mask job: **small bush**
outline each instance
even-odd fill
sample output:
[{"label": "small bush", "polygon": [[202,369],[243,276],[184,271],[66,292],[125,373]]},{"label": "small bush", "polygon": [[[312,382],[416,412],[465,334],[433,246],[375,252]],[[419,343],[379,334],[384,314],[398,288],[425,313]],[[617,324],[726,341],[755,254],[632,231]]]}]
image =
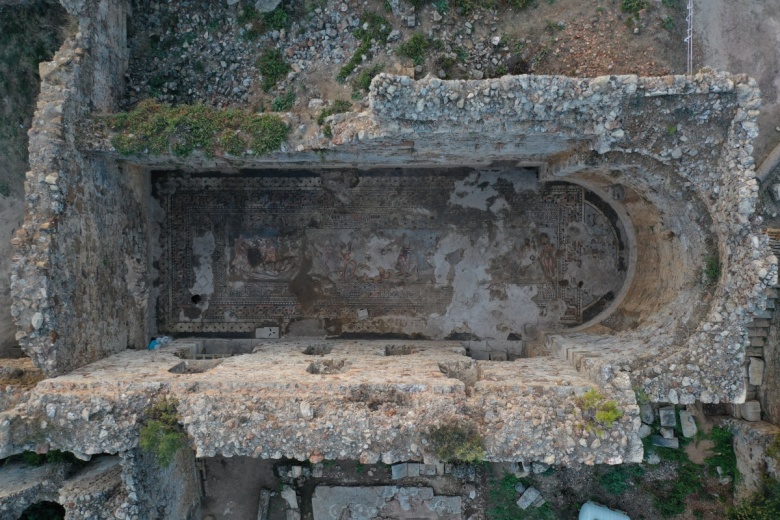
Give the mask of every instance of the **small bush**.
[{"label": "small bush", "polygon": [[709,256],[705,258],[704,275],[705,281],[707,285],[714,285],[720,279],[721,273],[721,269],[720,265],[719,258],[715,256]]},{"label": "small bush", "polygon": [[332,105],[322,110],[318,117],[317,122],[320,126],[324,124],[326,118],[332,115],[349,111],[352,107],[352,104],[350,102],[343,100],[335,100]]},{"label": "small bush", "polygon": [[621,7],[622,10],[631,14],[636,15],[638,14],[640,10],[645,9],[647,5],[645,0],[622,0]]},{"label": "small bush", "polygon": [[410,37],[410,38],[401,44],[398,49],[398,54],[405,57],[411,58],[415,65],[419,65],[423,63],[427,52],[432,43],[422,32],[415,32]]},{"label": "small bush", "polygon": [[287,28],[290,23],[290,18],[287,12],[280,6],[272,11],[263,15],[263,20],[267,28],[274,30],[279,30]]},{"label": "small bush", "polygon": [[148,410],[145,424],[140,431],[139,445],[143,450],[154,454],[161,467],[168,467],[172,463],[177,452],[187,445],[187,438],[180,425],[176,408],[177,402],[173,399],[163,398]]},{"label": "small bush", "polygon": [[291,109],[296,99],[296,95],[294,91],[291,91],[284,94],[276,97],[272,102],[272,110],[276,112],[282,112],[287,111]]},{"label": "small bush", "polygon": [[470,463],[481,462],[484,457],[483,440],[474,425],[469,423],[450,423],[432,430],[429,434],[429,441],[436,456],[441,460],[447,462],[463,462]]},{"label": "small bush", "polygon": [[285,62],[280,51],[276,49],[270,49],[263,52],[256,62],[256,66],[263,76],[262,86],[265,91],[269,91],[282,79],[290,72],[291,68],[289,64]]},{"label": "small bush", "polygon": [[286,140],[289,129],[281,119],[273,115],[255,115],[235,109],[219,110],[199,104],[173,107],[150,100],[144,100],[133,111],[109,116],[106,123],[117,133],[112,139],[112,144],[117,151],[124,155],[142,154],[161,155],[172,153],[179,156],[186,156],[197,150],[210,157],[219,153],[242,154],[247,148],[259,155],[266,154],[277,149]]},{"label": "small bush", "polygon": [[674,28],[674,20],[671,16],[667,16],[662,19],[662,26],[665,30],[670,31]]},{"label": "small bush", "polygon": [[382,72],[384,65],[382,64],[377,64],[373,66],[365,69],[360,72],[353,81],[351,85],[356,89],[368,92],[372,79],[378,74]]},{"label": "small bush", "polygon": [[618,409],[616,401],[607,400],[605,396],[595,389],[591,389],[576,400],[583,413],[584,418],[589,421],[588,429],[594,429],[599,431],[603,428],[608,428],[623,415],[622,411]]}]

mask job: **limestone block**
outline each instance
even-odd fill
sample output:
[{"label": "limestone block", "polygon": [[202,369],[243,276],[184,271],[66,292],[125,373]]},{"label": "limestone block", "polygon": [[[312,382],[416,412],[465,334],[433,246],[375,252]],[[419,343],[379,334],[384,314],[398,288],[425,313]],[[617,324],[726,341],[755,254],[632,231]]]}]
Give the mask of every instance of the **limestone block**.
[{"label": "limestone block", "polygon": [[751,400],[739,405],[739,413],[742,419],[753,422],[761,420],[761,409],[759,401],[755,400]]},{"label": "limestone block", "polygon": [[679,447],[679,441],[677,438],[667,439],[661,436],[653,435],[651,439],[652,444],[655,446],[667,448],[678,449]]},{"label": "limestone block", "polygon": [[643,424],[640,428],[638,433],[640,438],[645,438],[649,436],[652,432],[652,431],[649,425],[645,424]]},{"label": "limestone block", "polygon": [[697,432],[697,428],[696,423],[693,417],[689,412],[685,411],[680,411],[680,420],[682,429],[682,433],[685,438],[691,438],[695,436]]},{"label": "limestone block", "polygon": [[676,414],[674,406],[670,406],[666,407],[662,407],[659,411],[661,426],[674,428],[676,425]]},{"label": "limestone block", "polygon": [[540,491],[533,487],[529,487],[529,488],[525,490],[522,496],[517,500],[517,504],[520,509],[524,510],[531,506],[541,495]]},{"label": "limestone block", "polygon": [[408,476],[408,463],[401,463],[400,464],[396,464],[391,467],[392,477],[393,480],[396,480],[404,478]]},{"label": "limestone block", "polygon": [[652,405],[648,403],[649,404],[640,404],[640,417],[642,422],[646,424],[652,424],[655,420],[655,414]]},{"label": "limestone block", "polygon": [[752,385],[759,385],[763,384],[763,375],[765,366],[765,362],[761,359],[752,357],[749,364],[748,369],[749,383]]},{"label": "limestone block", "polygon": [[420,475],[420,467],[421,465],[417,463],[408,463],[407,466],[407,476],[410,477],[419,477]]}]

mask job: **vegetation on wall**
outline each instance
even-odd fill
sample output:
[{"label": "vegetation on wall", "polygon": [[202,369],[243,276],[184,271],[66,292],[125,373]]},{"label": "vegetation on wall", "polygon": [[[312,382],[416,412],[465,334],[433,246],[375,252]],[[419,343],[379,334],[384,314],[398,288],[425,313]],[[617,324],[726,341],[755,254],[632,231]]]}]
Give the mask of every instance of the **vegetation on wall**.
[{"label": "vegetation on wall", "polygon": [[179,423],[176,407],[176,400],[165,397],[156,402],[153,406],[146,411],[146,418],[140,432],[139,444],[142,449],[155,455],[158,463],[163,467],[168,467],[173,461],[177,452],[187,446],[187,437]]},{"label": "vegetation on wall", "polygon": [[599,432],[604,428],[608,428],[624,414],[618,407],[616,402],[611,400],[607,400],[605,396],[596,389],[591,389],[577,399],[577,404],[582,411],[583,415],[587,422],[587,428]]},{"label": "vegetation on wall", "polygon": [[484,457],[483,439],[479,433],[475,425],[467,422],[456,421],[445,424],[430,431],[428,437],[431,446],[434,453],[440,460],[448,462],[462,462],[473,463],[482,461]]},{"label": "vegetation on wall", "polygon": [[143,154],[158,155],[173,154],[186,157],[197,150],[209,157],[225,154],[239,155],[249,151],[257,155],[263,155],[278,149],[288,136],[289,128],[278,116],[265,114],[254,114],[235,109],[218,110],[201,104],[172,106],[145,99],[132,111],[109,116],[107,122],[116,133],[111,142],[117,151],[124,155]]}]

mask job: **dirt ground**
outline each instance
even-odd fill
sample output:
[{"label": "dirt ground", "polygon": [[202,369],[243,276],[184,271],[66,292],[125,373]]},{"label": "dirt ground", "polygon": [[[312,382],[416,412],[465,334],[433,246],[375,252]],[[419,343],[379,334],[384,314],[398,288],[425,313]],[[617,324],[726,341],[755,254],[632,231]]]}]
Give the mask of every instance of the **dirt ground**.
[{"label": "dirt ground", "polygon": [[[731,501],[731,484],[721,485],[716,478],[701,467],[703,488],[687,497],[685,513],[671,516],[661,513],[658,508],[669,488],[679,478],[676,461],[664,461],[657,465],[553,467],[541,473],[517,479],[506,464],[480,464],[474,467],[474,479],[452,474],[433,477],[419,477],[391,480],[391,467],[384,465],[363,465],[353,461],[325,461],[321,468],[322,476],[313,477],[307,472],[312,466],[306,463],[303,476],[296,478],[293,485],[297,492],[302,520],[313,520],[311,499],[317,486],[431,486],[437,496],[462,496],[463,520],[575,520],[582,504],[591,501],[628,514],[634,520],[653,520],[661,518],[688,520],[725,518],[725,512]],[[279,477],[279,469],[290,465],[291,461],[265,461],[243,457],[204,459],[206,497],[203,503],[203,517],[215,520],[256,518],[261,488],[272,491],[270,519],[285,519],[285,506],[280,494],[284,480]],[[521,511],[515,504],[520,495],[514,489],[518,482],[537,488],[547,502],[544,506]]]}]

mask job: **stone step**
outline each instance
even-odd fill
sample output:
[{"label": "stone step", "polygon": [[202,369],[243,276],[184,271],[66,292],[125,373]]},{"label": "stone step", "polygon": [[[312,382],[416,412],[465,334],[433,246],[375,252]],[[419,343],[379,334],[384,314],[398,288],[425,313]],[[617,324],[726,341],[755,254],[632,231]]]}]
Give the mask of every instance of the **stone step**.
[{"label": "stone step", "polygon": [[754,312],[753,315],[754,320],[757,319],[763,320],[767,320],[771,319],[772,315],[772,311],[768,309],[764,310],[759,310]]},{"label": "stone step", "polygon": [[[753,346],[746,347],[745,352],[745,357],[763,357],[764,353],[763,345]],[[756,338],[759,339],[761,338]],[[763,343],[763,339],[762,342]]]},{"label": "stone step", "polygon": [[759,328],[749,328],[748,331],[748,337],[764,337],[764,338],[768,336],[768,330]]},{"label": "stone step", "polygon": [[775,298],[768,298],[766,302],[766,310],[769,311],[773,310],[777,307],[775,307],[776,303]]},{"label": "stone step", "polygon": [[766,290],[766,294],[768,298],[775,299],[778,297],[778,293],[777,289],[773,288],[767,288]]},{"label": "stone step", "polygon": [[765,345],[765,338],[761,337],[750,337],[750,343],[751,347],[760,347],[762,348],[762,350]]},{"label": "stone step", "polygon": [[751,328],[767,328],[771,325],[770,324],[769,320],[765,319],[754,319],[752,323],[748,326]]}]

